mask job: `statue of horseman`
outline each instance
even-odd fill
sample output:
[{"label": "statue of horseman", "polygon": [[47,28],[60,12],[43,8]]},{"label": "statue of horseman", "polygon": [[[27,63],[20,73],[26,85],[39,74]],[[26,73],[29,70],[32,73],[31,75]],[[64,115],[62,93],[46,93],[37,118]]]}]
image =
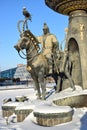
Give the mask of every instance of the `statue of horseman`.
[{"label": "statue of horseman", "polygon": [[[43,35],[35,37],[30,30],[28,28],[27,24],[27,20],[31,20],[31,16],[25,9],[25,12],[23,13],[25,17],[25,20],[22,20],[18,22],[18,29],[20,33],[20,39],[17,44],[17,45],[14,46],[18,53],[21,51],[24,55],[26,57],[27,61],[27,70],[31,73],[31,77],[33,78],[35,85],[35,87],[37,91],[38,98],[40,99],[42,98],[43,100],[46,99],[46,78],[47,76],[51,76],[54,78],[56,85],[56,92],[59,92],[60,90],[61,84],[61,80],[63,83],[63,78],[66,77],[69,79],[70,85],[73,90],[75,90],[75,87],[71,76],[70,73],[71,67],[69,70],[70,65],[69,63],[68,50],[63,52],[64,51],[59,50],[59,43],[55,35],[50,33],[50,31],[48,25],[45,23],[44,22],[43,29]],[[22,29],[21,31],[20,27],[20,23],[22,23],[23,24]],[[24,49],[26,50],[26,54],[24,54],[22,50]],[[40,49],[40,48],[40,43],[42,47],[42,49]],[[41,87],[42,91],[40,89]]]}]

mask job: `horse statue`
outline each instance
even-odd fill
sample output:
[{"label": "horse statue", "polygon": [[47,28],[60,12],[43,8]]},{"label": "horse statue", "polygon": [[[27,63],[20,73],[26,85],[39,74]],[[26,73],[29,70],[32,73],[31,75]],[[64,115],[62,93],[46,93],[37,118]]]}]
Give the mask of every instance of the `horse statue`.
[{"label": "horse statue", "polygon": [[23,50],[24,49],[26,49],[27,66],[27,70],[30,72],[32,78],[33,78],[35,85],[36,91],[37,89],[37,95],[40,100],[42,98],[44,101],[46,94],[46,80],[45,75],[47,75],[48,71],[48,64],[47,60],[43,55],[43,54],[38,52],[39,50],[38,42],[37,40],[32,34],[29,30],[25,31],[24,31],[21,38],[20,39],[17,44],[17,45],[14,46],[17,51],[19,52]]},{"label": "horse statue", "polygon": [[[53,54],[52,55],[52,62],[51,73],[49,73],[49,69],[50,69],[49,65],[48,60],[43,54],[40,50],[39,43],[37,39],[31,32],[28,28],[28,20],[31,20],[31,16],[29,12],[27,12],[26,7],[23,11],[23,16],[24,14],[25,18],[26,19],[18,21],[17,27],[20,34],[20,38],[17,44],[14,46],[17,51],[18,51],[19,55],[23,58],[20,54],[20,50],[25,56],[26,61],[27,59],[27,65],[26,69],[28,70],[31,75],[32,79],[33,79],[35,84],[35,88],[37,91],[37,95],[39,99],[46,99],[46,77],[48,76],[52,76],[54,78],[56,85],[56,89],[55,87],[56,92],[59,92],[60,90],[61,85],[61,81],[63,81],[63,77],[67,77],[69,79],[70,85],[74,91],[75,89],[74,84],[70,74],[69,70],[71,70],[71,67],[69,63],[69,59],[67,53],[65,53],[60,51],[59,50],[57,55]],[[26,54],[21,50],[25,49],[26,50]]]},{"label": "horse statue", "polygon": [[[28,30],[24,31],[21,35],[21,37],[17,44],[17,45],[14,46],[17,51],[19,52],[23,50],[24,48],[26,51],[27,67],[27,69],[30,73],[32,78],[33,78],[37,92],[38,99],[42,99],[44,100],[46,96],[46,76],[49,76],[50,75],[49,72],[49,67],[48,62],[45,56],[40,52],[39,51],[40,47],[39,49],[38,41],[34,35],[29,31],[31,30]],[[74,91],[74,85],[71,77],[67,69],[66,69],[67,64],[63,65],[65,66],[65,69],[61,71],[60,67],[61,65],[61,60],[64,61],[61,59],[65,59],[62,57],[64,57],[64,53],[61,53],[63,54],[59,57],[59,61],[55,61],[59,63],[57,64],[55,64],[59,66],[54,73],[51,74],[52,78],[53,77],[55,81],[57,86],[56,88],[56,92],[58,92],[60,89],[60,83],[64,74],[67,76],[70,82],[71,86],[73,89]],[[58,71],[59,69],[59,73]]]}]

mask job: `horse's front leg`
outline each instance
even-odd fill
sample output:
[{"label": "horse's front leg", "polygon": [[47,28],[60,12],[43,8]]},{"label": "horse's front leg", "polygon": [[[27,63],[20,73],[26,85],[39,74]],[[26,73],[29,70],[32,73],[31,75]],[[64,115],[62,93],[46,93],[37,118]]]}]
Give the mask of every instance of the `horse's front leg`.
[{"label": "horse's front leg", "polygon": [[35,90],[37,93],[36,94],[38,99],[42,98],[41,97],[40,87],[39,84],[37,76],[33,75],[34,76],[31,75],[34,81],[35,89]]},{"label": "horse's front leg", "polygon": [[34,80],[35,85],[37,93],[36,94],[38,99],[41,99],[41,95],[40,88],[38,80]]},{"label": "horse's front leg", "polygon": [[41,97],[40,87],[39,83],[38,78],[34,71],[31,71],[31,76],[34,82],[36,92],[38,92],[36,94],[38,99],[42,98]]},{"label": "horse's front leg", "polygon": [[46,78],[42,77],[41,79],[40,77],[40,82],[42,93],[42,100],[45,100],[46,98]]}]

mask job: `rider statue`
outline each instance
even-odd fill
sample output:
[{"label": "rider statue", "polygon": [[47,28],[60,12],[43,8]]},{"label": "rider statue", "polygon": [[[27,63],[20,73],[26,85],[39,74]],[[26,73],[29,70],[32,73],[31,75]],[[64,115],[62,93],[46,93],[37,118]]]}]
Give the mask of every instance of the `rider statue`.
[{"label": "rider statue", "polygon": [[46,23],[44,23],[43,30],[43,35],[42,36],[38,36],[37,38],[39,42],[42,46],[42,52],[43,54],[46,58],[48,62],[50,72],[49,70],[50,74],[51,73],[53,66],[52,68],[53,60],[55,60],[56,56],[57,56],[57,52],[59,49],[59,44],[57,39],[55,35],[50,33],[49,27],[48,27]]}]

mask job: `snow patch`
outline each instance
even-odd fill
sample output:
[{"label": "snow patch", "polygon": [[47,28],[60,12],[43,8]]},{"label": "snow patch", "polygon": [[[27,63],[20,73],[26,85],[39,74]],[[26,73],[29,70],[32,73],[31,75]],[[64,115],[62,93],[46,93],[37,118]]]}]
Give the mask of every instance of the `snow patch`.
[{"label": "snow patch", "polygon": [[72,111],[72,108],[68,106],[55,106],[43,104],[44,105],[40,105],[36,107],[35,106],[34,112],[45,113],[60,113]]}]

